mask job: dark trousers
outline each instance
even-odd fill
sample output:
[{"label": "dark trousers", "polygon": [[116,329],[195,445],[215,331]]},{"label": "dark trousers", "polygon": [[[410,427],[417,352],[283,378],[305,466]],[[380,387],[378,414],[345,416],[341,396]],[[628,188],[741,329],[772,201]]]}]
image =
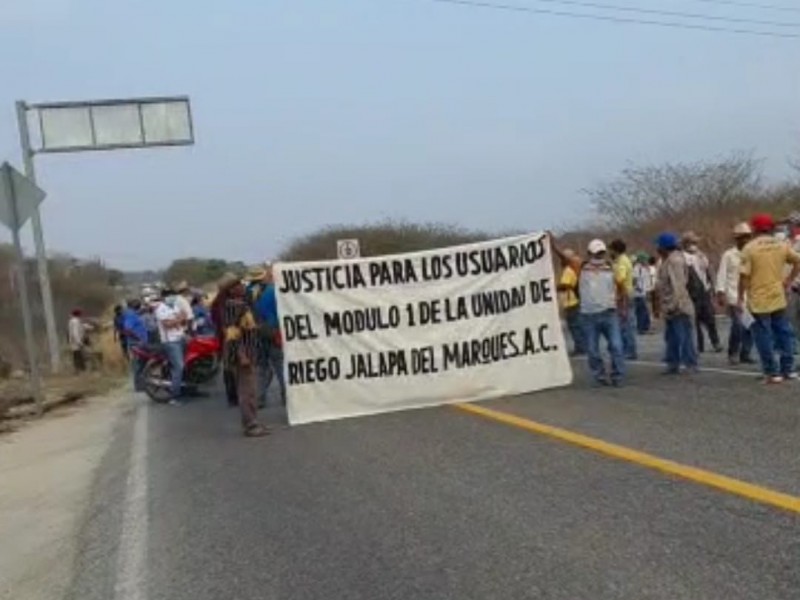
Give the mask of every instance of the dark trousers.
[{"label": "dark trousers", "polygon": [[671,372],[677,372],[682,364],[690,369],[697,369],[697,355],[692,334],[692,319],[688,315],[680,314],[665,318],[665,331],[664,336],[666,347],[666,356],[667,370]]},{"label": "dark trousers", "polygon": [[742,325],[740,312],[734,307],[728,307],[727,312],[730,319],[730,329],[728,341],[728,356],[732,359],[738,359],[742,361],[750,361],[753,342],[751,331]]},{"label": "dark trousers", "polygon": [[[767,376],[774,376],[779,374],[778,368],[780,368],[780,375],[788,375],[794,371],[794,332],[783,309],[772,313],[752,314],[755,320],[752,326],[752,334],[761,362],[763,373]],[[779,354],[780,362],[776,365],[775,352]]]},{"label": "dark trousers", "polygon": [[578,305],[565,309],[564,313],[567,326],[573,341],[573,354],[581,355],[586,353],[586,339],[585,334],[581,320],[580,308]]},{"label": "dark trousers", "polygon": [[86,371],[86,361],[84,351],[82,348],[77,350],[73,350],[72,354],[74,370],[79,373]]},{"label": "dark trousers", "polygon": [[223,368],[223,379],[227,401],[229,406],[236,406],[238,403],[238,397],[236,377],[235,371],[229,368]]},{"label": "dark trousers", "polygon": [[712,346],[715,350],[721,347],[713,308],[710,294],[706,294],[694,302],[696,314],[695,323],[697,339],[697,350],[701,353],[705,351],[705,341],[703,331],[704,326],[708,331],[708,336]]},{"label": "dark trousers", "polygon": [[634,300],[634,304],[637,328],[638,334],[645,334],[651,329],[651,322],[650,313],[646,297],[636,297]]}]

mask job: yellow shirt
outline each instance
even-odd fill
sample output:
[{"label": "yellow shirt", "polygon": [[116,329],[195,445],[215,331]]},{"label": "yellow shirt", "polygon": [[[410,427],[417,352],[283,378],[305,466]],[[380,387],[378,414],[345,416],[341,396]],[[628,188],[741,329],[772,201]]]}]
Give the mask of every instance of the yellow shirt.
[{"label": "yellow shirt", "polygon": [[759,314],[771,313],[786,308],[787,304],[786,293],[784,287],[784,269],[787,264],[800,264],[800,256],[788,245],[770,236],[760,236],[748,243],[741,252],[741,273],[750,278],[746,291],[748,299],[748,305],[752,313]]},{"label": "yellow shirt", "polygon": [[575,291],[578,285],[578,276],[576,270],[571,266],[566,266],[563,269],[559,283],[559,285],[570,288],[561,292],[562,305],[565,309],[577,306],[579,302],[577,295]]},{"label": "yellow shirt", "polygon": [[624,290],[628,297],[632,296],[634,291],[633,274],[633,265],[629,257],[625,254],[621,254],[617,258],[614,264],[616,278],[622,285]]}]

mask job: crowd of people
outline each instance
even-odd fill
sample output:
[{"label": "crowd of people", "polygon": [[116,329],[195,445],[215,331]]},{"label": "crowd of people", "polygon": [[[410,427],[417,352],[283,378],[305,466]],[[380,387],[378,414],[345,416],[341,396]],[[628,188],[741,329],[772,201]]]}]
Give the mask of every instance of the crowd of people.
[{"label": "crowd of people", "polygon": [[209,306],[207,297],[194,291],[185,282],[164,287],[158,300],[146,302],[136,297],[115,309],[114,330],[122,352],[129,362],[135,391],[144,391],[142,353],[135,351],[139,348],[153,348],[156,344],[166,357],[170,367],[170,405],[179,406],[197,392],[184,381],[185,354],[188,339],[192,336],[216,336],[219,342],[224,384],[228,406],[239,406],[244,434],[249,437],[259,437],[267,434],[269,430],[259,423],[257,412],[266,405],[267,391],[273,380],[279,383],[281,402],[285,405],[286,395],[283,371],[283,355],[271,265],[267,264],[250,269],[244,278],[228,272],[217,284],[217,292]]},{"label": "crowd of people", "polygon": [[[616,239],[607,244],[601,239],[591,240],[582,259],[575,250],[553,246],[562,266],[558,287],[568,331],[572,339],[574,356],[586,355],[591,374],[597,384],[619,386],[624,382],[626,361],[637,360],[636,335],[652,332],[654,319],[663,319],[665,374],[694,373],[698,367],[698,355],[706,350],[706,335],[712,351],[724,352],[717,326],[717,307],[725,311],[730,321],[727,348],[729,364],[754,363],[751,350],[755,345],[765,384],[775,384],[799,378],[795,370],[796,334],[800,332],[800,253],[800,235],[794,236],[779,228],[771,215],[759,214],[733,228],[731,246],[725,251],[715,273],[708,257],[700,248],[701,238],[691,230],[680,236],[665,231],[655,239],[655,256],[641,251],[631,260],[624,240]],[[601,338],[606,340],[610,364],[606,365],[600,349]]]}]

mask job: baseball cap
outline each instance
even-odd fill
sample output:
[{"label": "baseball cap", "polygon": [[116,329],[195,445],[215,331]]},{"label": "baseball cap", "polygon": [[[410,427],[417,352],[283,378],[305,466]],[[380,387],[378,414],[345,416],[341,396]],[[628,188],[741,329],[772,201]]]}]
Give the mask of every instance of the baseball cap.
[{"label": "baseball cap", "polygon": [[772,231],[775,227],[775,223],[773,218],[771,215],[764,213],[754,215],[751,219],[751,224],[752,228],[755,232],[764,233]]},{"label": "baseball cap", "polygon": [[593,239],[588,245],[588,252],[591,254],[597,254],[608,251],[605,242],[599,239]]}]

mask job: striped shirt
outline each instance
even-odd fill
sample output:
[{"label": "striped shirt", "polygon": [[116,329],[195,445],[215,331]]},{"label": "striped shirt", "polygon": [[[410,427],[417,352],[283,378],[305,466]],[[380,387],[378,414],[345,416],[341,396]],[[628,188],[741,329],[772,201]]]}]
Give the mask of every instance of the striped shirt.
[{"label": "striped shirt", "polygon": [[243,355],[253,366],[261,360],[262,349],[257,325],[249,304],[246,300],[239,298],[226,298],[224,302],[222,320],[224,331],[224,350],[223,359],[227,367],[240,365],[240,359]]}]

